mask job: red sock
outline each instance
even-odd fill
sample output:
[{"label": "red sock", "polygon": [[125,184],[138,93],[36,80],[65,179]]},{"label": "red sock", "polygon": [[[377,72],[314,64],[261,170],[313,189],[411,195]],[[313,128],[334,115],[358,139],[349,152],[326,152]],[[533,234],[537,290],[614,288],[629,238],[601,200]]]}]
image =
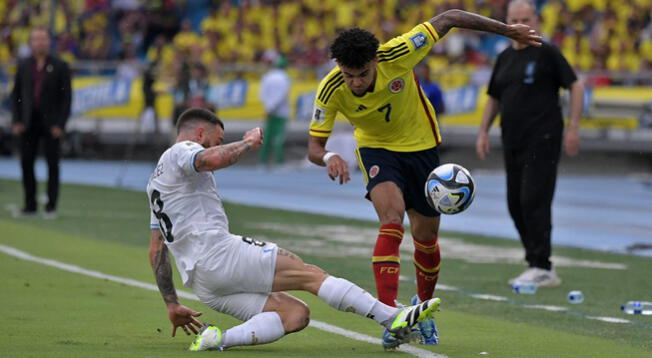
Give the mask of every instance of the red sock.
[{"label": "red sock", "polygon": [[415,247],[414,256],[414,262],[416,270],[417,289],[420,300],[424,301],[432,298],[438,278],[441,258],[440,257],[440,251],[437,234],[435,235],[434,240],[430,242],[425,242],[413,237],[413,242]]},{"label": "red sock", "polygon": [[374,275],[378,294],[378,299],[385,304],[391,306],[395,306],[395,301],[397,297],[398,286],[400,270],[400,259],[399,248],[403,236],[404,230],[401,224],[387,224],[381,226],[374,250],[372,259]]}]

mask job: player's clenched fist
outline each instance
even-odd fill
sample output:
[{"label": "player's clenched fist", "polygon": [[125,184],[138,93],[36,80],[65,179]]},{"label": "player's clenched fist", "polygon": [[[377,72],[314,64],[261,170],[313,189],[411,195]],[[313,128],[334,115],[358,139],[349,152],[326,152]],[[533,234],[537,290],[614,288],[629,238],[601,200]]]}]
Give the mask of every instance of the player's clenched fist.
[{"label": "player's clenched fist", "polygon": [[263,130],[259,127],[254,128],[248,131],[244,134],[243,139],[246,142],[253,148],[257,148],[261,146],[263,142]]}]

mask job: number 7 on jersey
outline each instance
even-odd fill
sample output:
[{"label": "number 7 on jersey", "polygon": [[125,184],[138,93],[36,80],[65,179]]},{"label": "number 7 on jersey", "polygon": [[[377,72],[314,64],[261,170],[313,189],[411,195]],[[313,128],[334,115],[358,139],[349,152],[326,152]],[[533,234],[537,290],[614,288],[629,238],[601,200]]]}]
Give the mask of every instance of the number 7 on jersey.
[{"label": "number 7 on jersey", "polygon": [[[391,107],[391,103],[387,103],[387,104],[379,108],[378,109],[379,112],[385,112],[385,120],[386,122],[390,122]],[[385,111],[386,109],[386,113]]]}]

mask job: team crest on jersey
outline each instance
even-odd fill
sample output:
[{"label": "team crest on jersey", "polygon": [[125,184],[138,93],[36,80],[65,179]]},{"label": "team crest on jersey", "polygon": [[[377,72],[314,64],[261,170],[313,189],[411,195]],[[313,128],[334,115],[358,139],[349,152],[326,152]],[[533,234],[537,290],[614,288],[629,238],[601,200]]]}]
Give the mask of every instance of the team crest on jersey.
[{"label": "team crest on jersey", "polygon": [[411,37],[410,38],[415,48],[415,50],[417,50],[427,44],[427,38],[425,34],[420,32],[416,34]]},{"label": "team crest on jersey", "polygon": [[373,178],[379,174],[380,169],[378,165],[373,165],[369,170],[369,177],[372,178]]},{"label": "team crest on jersey", "polygon": [[321,107],[315,106],[312,119],[313,122],[320,124],[324,122],[325,118],[326,109]]},{"label": "team crest on jersey", "polygon": [[397,78],[393,80],[389,84],[388,88],[391,93],[396,93],[400,92],[404,88],[405,84],[404,80],[401,78]]}]

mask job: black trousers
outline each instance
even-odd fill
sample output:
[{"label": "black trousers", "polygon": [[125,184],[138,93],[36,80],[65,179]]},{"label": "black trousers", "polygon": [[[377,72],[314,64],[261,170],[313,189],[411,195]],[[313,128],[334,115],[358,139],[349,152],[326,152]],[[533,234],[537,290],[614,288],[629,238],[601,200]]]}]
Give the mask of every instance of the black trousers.
[{"label": "black trousers", "polygon": [[556,183],[557,171],[561,149],[561,134],[557,135],[548,135],[530,143],[524,147],[515,148],[505,147],[504,152],[504,158],[507,176],[507,194],[508,208],[525,250],[525,258],[530,267],[535,267],[550,270],[551,266],[550,258],[551,254],[551,207]]},{"label": "black trousers", "polygon": [[48,183],[47,188],[48,198],[48,202],[46,206],[47,211],[56,210],[59,191],[59,182],[60,138],[53,138],[50,132],[50,129],[42,126],[33,126],[28,128],[22,135],[20,143],[21,152],[22,182],[24,190],[24,209],[28,211],[33,211],[37,209],[37,203],[36,199],[37,189],[34,168],[35,159],[38,153],[39,145],[43,141],[46,161],[48,166]]}]

